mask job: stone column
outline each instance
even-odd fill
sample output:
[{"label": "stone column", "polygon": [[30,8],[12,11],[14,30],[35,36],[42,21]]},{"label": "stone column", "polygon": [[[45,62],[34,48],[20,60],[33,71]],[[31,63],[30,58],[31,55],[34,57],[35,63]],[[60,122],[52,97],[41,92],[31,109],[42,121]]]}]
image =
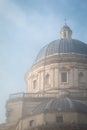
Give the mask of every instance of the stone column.
[{"label": "stone column", "polygon": [[55,70],[55,77],[54,82],[55,86],[53,87],[58,88],[59,88],[59,71],[56,67]]}]

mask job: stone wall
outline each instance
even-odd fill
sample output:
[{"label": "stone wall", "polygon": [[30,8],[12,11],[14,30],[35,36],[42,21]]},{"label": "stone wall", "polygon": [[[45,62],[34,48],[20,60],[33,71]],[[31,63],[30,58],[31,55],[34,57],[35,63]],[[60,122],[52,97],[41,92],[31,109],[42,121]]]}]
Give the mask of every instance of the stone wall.
[{"label": "stone wall", "polygon": [[[46,58],[46,61],[43,60],[33,65],[33,66],[30,71],[28,71],[25,77],[25,78],[27,85],[27,92],[34,93],[47,91],[45,92],[54,92],[59,89],[87,89],[87,62],[86,64],[87,57],[80,56],[80,57],[76,55],[77,56],[69,55],[71,56],[67,55],[67,56],[62,55],[61,57],[55,56],[50,57]],[[63,72],[64,71],[68,73],[68,82],[62,83],[61,80],[61,72]],[[49,80],[47,84],[47,80],[46,76],[48,75],[49,76]]]},{"label": "stone wall", "polygon": [[[23,130],[32,129],[34,128],[39,129],[40,126],[50,126],[51,124],[51,129],[55,124],[55,127],[58,123],[58,125],[62,125],[62,126],[64,125],[77,124],[81,123],[79,124],[85,124],[83,125],[87,124],[87,118],[85,114],[81,114],[81,113],[79,114],[75,112],[59,112],[61,113],[57,112],[51,112],[53,113],[48,112],[46,113],[42,113],[38,115],[33,115],[29,117],[27,117],[22,120],[21,119],[19,123],[16,127],[16,130],[21,130],[21,129]],[[57,117],[59,116],[63,116],[63,122],[59,122],[56,120],[56,116]],[[78,117],[80,116],[80,118]],[[79,121],[78,119],[79,118]]]}]

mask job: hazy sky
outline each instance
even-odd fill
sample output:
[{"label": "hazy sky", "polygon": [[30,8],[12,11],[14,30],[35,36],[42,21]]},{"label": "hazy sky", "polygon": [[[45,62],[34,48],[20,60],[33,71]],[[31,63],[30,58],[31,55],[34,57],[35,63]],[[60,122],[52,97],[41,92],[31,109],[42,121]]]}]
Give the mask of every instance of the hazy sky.
[{"label": "hazy sky", "polygon": [[52,41],[59,38],[59,34],[60,28],[64,25],[64,21],[65,17],[67,19],[67,23],[73,31],[73,38],[78,39],[82,41],[87,43],[87,0],[0,0],[0,89],[0,122],[4,122],[5,120],[5,105],[10,93],[17,93],[22,91],[22,92],[26,90],[26,85],[24,81],[24,76],[27,70],[30,68],[36,57],[36,56],[41,48],[42,47]]}]

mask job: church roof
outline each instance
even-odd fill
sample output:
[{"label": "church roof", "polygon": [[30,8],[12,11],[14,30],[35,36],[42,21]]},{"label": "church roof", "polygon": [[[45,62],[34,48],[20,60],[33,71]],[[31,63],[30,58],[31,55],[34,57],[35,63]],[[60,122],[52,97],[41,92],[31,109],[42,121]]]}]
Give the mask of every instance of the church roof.
[{"label": "church roof", "polygon": [[70,38],[71,39],[65,38],[64,39],[60,39],[53,41],[47,45],[42,48],[39,53],[37,57],[35,62],[36,62],[47,57],[48,56],[54,55],[57,54],[58,55],[59,54],[70,53],[68,54],[73,53],[85,55],[87,55],[87,44],[84,43],[78,40]]},{"label": "church roof", "polygon": [[65,23],[65,24],[61,29],[62,31],[65,30],[63,31],[67,30],[72,31],[69,26]]},{"label": "church roof", "polygon": [[68,98],[55,98],[53,99],[49,99],[43,102],[36,107],[35,108],[32,112],[34,114],[38,114],[46,112],[51,112],[55,111],[62,112],[78,112],[87,113],[87,105],[80,101],[76,100],[72,100]]}]

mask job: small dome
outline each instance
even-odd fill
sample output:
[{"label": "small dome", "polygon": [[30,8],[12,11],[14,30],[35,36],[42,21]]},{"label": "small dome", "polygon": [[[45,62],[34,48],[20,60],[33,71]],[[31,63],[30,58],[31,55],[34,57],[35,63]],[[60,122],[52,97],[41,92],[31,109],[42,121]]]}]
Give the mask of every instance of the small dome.
[{"label": "small dome", "polygon": [[76,100],[72,100],[68,98],[56,98],[54,99],[49,99],[43,102],[36,107],[32,112],[34,114],[39,114],[44,112],[48,112],[46,111],[51,112],[55,111],[62,112],[76,112],[80,113],[78,112],[87,113],[87,105],[80,101]]},{"label": "small dome", "polygon": [[44,59],[48,56],[62,54],[68,53],[71,54],[73,53],[78,54],[87,55],[87,44],[84,43],[78,40],[72,39],[58,39],[60,40],[56,40],[50,43],[41,49],[36,59],[36,62],[42,59]]},{"label": "small dome", "polygon": [[65,30],[66,29],[67,30],[71,30],[69,26],[66,24],[61,28],[61,30]]}]

